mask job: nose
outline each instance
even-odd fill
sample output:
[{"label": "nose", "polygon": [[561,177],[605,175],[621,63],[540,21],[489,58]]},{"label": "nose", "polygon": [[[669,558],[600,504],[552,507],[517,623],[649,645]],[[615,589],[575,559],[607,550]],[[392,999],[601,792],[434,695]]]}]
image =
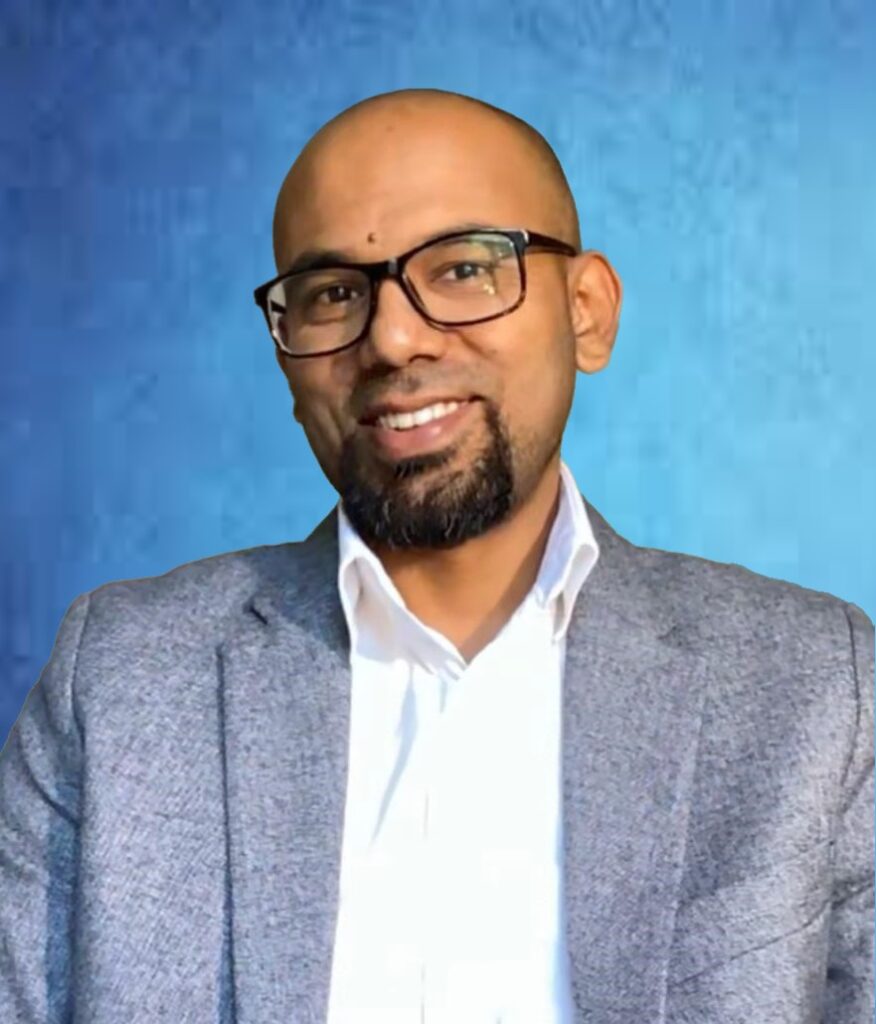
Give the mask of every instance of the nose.
[{"label": "nose", "polygon": [[358,347],[362,358],[372,363],[382,362],[394,365],[402,365],[418,357],[439,358],[447,345],[447,332],[428,323],[405,292],[399,281],[389,278],[377,283],[376,308],[369,330]]}]

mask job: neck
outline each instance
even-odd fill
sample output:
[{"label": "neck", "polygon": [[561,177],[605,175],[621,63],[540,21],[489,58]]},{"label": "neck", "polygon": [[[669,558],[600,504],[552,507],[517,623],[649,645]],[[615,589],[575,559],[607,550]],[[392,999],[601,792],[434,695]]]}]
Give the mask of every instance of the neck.
[{"label": "neck", "polygon": [[483,535],[448,550],[395,551],[381,548],[376,553],[410,611],[425,624],[437,630],[454,643],[465,659],[469,660],[499,632],[525,597],[535,582],[558,507],[560,494],[559,454],[552,460],[531,494],[506,520]]}]

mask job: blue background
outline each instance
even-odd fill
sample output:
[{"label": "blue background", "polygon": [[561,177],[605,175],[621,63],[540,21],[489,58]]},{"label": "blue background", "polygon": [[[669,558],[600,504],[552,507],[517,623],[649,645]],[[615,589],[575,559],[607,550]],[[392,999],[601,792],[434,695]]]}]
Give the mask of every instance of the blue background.
[{"label": "blue background", "polygon": [[108,580],[152,574],[223,550],[304,537],[336,501],[297,424],[250,289],[273,273],[269,228],[276,188],[301,145],[326,119],[366,95],[407,86],[436,86],[479,96],[532,122],[555,145],[578,199],[585,246],[604,250],[625,280],[626,299],[615,357],[604,374],[581,378],[563,452],[585,494],[620,532],[637,543],[696,553],[838,594],[876,615],[876,475],[873,457],[876,293],[875,131],[876,6],[869,2],[660,3],[358,0],[261,4],[150,2],[6,2],[0,56],[2,186],[0,444],[4,496],[1,521],[0,743],[47,657],[62,613],[75,596]]}]

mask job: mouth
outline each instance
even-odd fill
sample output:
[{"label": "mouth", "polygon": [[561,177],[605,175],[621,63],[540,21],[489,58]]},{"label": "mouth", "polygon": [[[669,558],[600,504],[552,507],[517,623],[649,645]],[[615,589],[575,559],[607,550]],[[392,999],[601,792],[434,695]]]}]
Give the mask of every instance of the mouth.
[{"label": "mouth", "polygon": [[385,412],[362,423],[361,427],[373,445],[382,453],[397,459],[425,452],[433,451],[451,442],[472,422],[480,399],[470,399],[441,401],[410,412]]}]

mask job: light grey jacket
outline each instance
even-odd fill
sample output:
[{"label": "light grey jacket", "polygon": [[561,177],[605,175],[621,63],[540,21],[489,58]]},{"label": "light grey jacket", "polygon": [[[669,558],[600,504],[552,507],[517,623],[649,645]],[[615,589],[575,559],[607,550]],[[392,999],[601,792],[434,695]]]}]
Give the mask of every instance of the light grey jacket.
[{"label": "light grey jacket", "polygon": [[[76,599],[63,620],[52,655],[0,756],[0,1022],[293,1024],[325,1021],[336,916],[348,746],[350,674],[348,638],[337,592],[336,516],[333,511],[305,542],[232,553],[186,565],[160,578],[111,584]],[[861,1024],[873,1018],[873,626],[858,607],[732,566],[638,547],[622,539],[587,505],[602,555],[578,597],[568,636],[562,719],[565,903],[577,1024],[769,1024],[773,1022]]]}]

